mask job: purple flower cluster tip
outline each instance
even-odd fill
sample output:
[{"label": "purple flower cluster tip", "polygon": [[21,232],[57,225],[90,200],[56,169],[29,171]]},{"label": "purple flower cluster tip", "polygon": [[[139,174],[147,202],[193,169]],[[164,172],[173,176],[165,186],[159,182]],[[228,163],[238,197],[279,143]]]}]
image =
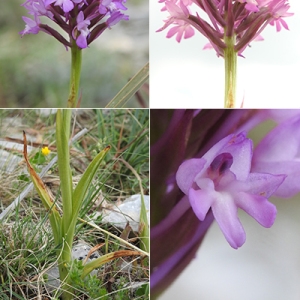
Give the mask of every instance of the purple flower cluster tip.
[{"label": "purple flower cluster tip", "polygon": [[[67,47],[72,47],[72,40],[75,40],[78,47],[81,48],[86,48],[93,41],[107,28],[109,28],[122,20],[128,20],[129,16],[122,13],[121,10],[127,10],[123,3],[127,0],[28,0],[22,5],[27,9],[29,14],[33,16],[33,19],[24,16],[23,19],[26,24],[25,29],[19,33],[23,36],[26,34],[36,34],[41,31],[53,36]],[[43,16],[49,18],[59,26],[62,30],[66,32],[69,37],[69,41],[57,31],[47,24],[42,24],[40,18]]]},{"label": "purple flower cluster tip", "polygon": [[194,35],[196,29],[209,40],[209,44],[205,45],[203,49],[210,48],[214,48],[218,56],[224,56],[224,49],[226,48],[225,37],[234,37],[235,41],[234,49],[240,56],[247,46],[253,41],[262,39],[260,34],[264,29],[268,25],[276,26],[276,30],[280,31],[282,27],[288,30],[288,26],[283,18],[294,15],[288,11],[290,7],[287,0],[160,0],[159,2],[165,4],[162,11],[168,11],[169,15],[164,25],[157,31],[161,31],[172,25],[167,34],[167,39],[176,35],[177,42],[181,41],[182,37],[189,38]]}]

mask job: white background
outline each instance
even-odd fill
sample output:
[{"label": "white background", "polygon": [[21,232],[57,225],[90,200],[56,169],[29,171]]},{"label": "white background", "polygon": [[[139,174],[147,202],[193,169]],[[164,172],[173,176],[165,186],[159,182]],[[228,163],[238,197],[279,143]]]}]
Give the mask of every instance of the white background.
[{"label": "white background", "polygon": [[[177,43],[174,37],[170,39],[166,39],[167,30],[158,33],[154,32],[164,24],[162,20],[166,19],[167,13],[159,11],[163,5],[156,0],[150,0],[150,81],[151,93],[150,108],[219,108],[224,106],[224,58],[218,58],[213,50],[202,50],[203,46],[208,42],[198,31],[192,38]],[[253,42],[251,47],[242,52],[245,58],[238,58],[237,107],[239,107],[244,97],[244,107],[251,108],[291,108],[300,107],[299,93],[300,89],[300,0],[289,0],[291,7],[290,11],[296,15],[284,19],[289,24],[290,31],[282,29],[278,34],[273,26],[268,26],[262,34],[265,40],[261,42]]]},{"label": "white background", "polygon": [[254,220],[243,212],[239,214],[247,235],[246,243],[237,251],[229,246],[215,222],[209,230],[203,243],[198,252],[196,257],[169,289],[161,296],[158,300],[180,300],[184,299],[193,300],[300,300],[300,294],[300,199],[300,195],[296,198],[291,200],[278,199],[272,201],[277,207],[278,211],[276,221],[270,229],[263,228]]}]

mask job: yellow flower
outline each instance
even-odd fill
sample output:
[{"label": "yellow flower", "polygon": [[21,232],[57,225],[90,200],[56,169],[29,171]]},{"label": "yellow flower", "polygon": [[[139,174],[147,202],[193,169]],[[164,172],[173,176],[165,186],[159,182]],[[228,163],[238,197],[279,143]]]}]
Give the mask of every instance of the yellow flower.
[{"label": "yellow flower", "polygon": [[43,155],[46,156],[50,154],[51,150],[47,147],[43,147],[42,150],[41,149]]}]

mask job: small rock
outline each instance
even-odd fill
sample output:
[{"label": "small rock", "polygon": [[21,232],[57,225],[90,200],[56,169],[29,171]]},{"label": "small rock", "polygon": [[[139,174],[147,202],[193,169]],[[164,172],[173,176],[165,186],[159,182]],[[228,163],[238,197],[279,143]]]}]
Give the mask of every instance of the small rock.
[{"label": "small rock", "polygon": [[[59,275],[59,271],[57,263],[54,266],[45,272],[48,278],[46,283],[45,285],[48,291],[51,292],[56,289],[59,288],[60,284]],[[72,251],[72,259],[83,260],[86,258],[89,252],[92,247],[90,245],[83,241],[79,241],[76,245],[73,246]],[[100,257],[100,255],[98,251],[96,251],[88,258],[87,262],[89,262],[99,257]],[[97,274],[97,270],[93,270],[90,274],[92,275],[96,275]]]},{"label": "small rock", "polygon": [[[128,198],[119,205],[112,210],[103,210],[102,213],[103,217],[102,221],[105,223],[109,223],[115,225],[116,227],[124,229],[128,221],[133,231],[138,232],[140,218],[141,204],[141,196],[139,193]],[[150,196],[144,194],[144,199],[145,205],[147,212],[148,224],[150,217]]]}]

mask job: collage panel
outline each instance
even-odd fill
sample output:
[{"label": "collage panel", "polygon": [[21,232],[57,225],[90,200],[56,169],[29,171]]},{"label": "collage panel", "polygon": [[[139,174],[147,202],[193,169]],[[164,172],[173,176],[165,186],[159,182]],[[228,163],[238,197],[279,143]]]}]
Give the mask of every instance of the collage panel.
[{"label": "collage panel", "polygon": [[231,1],[209,0],[164,0],[150,2],[151,108],[288,108],[299,107],[297,102],[299,93],[297,73],[300,67],[300,60],[298,52],[300,45],[300,2],[296,0],[272,0],[268,1],[256,0],[235,0]]},{"label": "collage panel", "polygon": [[82,108],[115,108],[119,107],[136,108],[149,108],[148,64],[149,60],[149,14],[148,1],[138,0],[130,1],[118,0],[9,0],[3,5],[0,12],[0,37],[1,41],[0,58],[0,108],[55,108],[59,107]]},{"label": "collage panel", "polygon": [[167,300],[192,299],[236,300],[267,299],[283,299],[296,300],[299,296],[299,255],[300,245],[298,237],[300,204],[299,193],[300,109],[279,110],[273,109],[241,109],[231,110],[221,109],[185,110],[151,109],[150,115],[151,123],[150,129],[151,133],[150,161],[151,225],[150,251],[151,255],[151,299]]},{"label": "collage panel", "polygon": [[7,109],[0,111],[0,193],[1,197],[0,220],[0,299],[149,299],[149,223],[150,219],[149,178],[149,109]]}]

